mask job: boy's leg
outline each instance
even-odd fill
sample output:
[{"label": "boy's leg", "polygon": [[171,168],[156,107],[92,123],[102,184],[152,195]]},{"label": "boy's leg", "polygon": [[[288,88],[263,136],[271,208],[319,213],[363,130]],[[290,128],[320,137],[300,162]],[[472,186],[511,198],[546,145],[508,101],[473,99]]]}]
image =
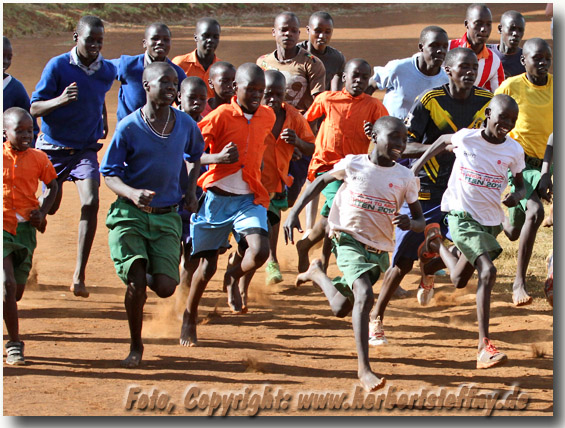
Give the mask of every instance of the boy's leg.
[{"label": "boy's leg", "polygon": [[180,338],[180,344],[184,346],[195,346],[197,343],[197,336],[196,329],[198,314],[198,306],[203,293],[208,283],[216,272],[218,256],[218,251],[209,253],[205,256],[196,260],[200,261],[198,267],[194,273],[191,284],[186,308],[184,312]]},{"label": "boy's leg", "polygon": [[466,258],[463,254],[459,253],[459,255],[455,254],[451,249],[446,247],[442,241],[440,244],[440,256],[450,273],[450,278],[453,284],[457,288],[464,288],[473,275],[475,268]]},{"label": "boy's leg", "polygon": [[130,347],[130,352],[127,358],[121,362],[121,366],[127,368],[133,368],[138,366],[142,360],[143,350],[143,345],[141,336],[143,316],[143,309],[147,298],[146,289],[146,261],[143,259],[137,259],[132,263],[128,273],[128,282],[124,302],[128,319],[131,340]]},{"label": "boy's leg", "polygon": [[411,271],[413,266],[414,261],[411,259],[403,257],[398,257],[394,265],[393,265],[385,272],[380,292],[378,296],[377,302],[370,314],[370,320],[373,321],[380,317],[383,321],[385,310],[390,300],[395,293],[405,275]]},{"label": "boy's leg", "polygon": [[318,195],[308,203],[305,209],[305,228],[307,233],[315,226],[318,209],[320,196]]},{"label": "boy's leg", "polygon": [[19,342],[19,329],[17,303],[17,292],[18,286],[16,282],[13,263],[13,258],[12,253],[3,258],[3,267],[4,279],[3,284],[4,288],[3,309],[3,316],[10,341]]},{"label": "boy's leg", "polygon": [[96,232],[97,224],[97,217],[99,206],[99,183],[93,179],[75,180],[81,203],[81,215],[79,223],[78,242],[78,247],[76,265],[71,288],[75,296],[88,297],[89,293],[86,288],[85,283],[85,277],[86,267]]},{"label": "boy's leg", "polygon": [[484,346],[483,339],[489,337],[490,304],[491,292],[495,282],[497,270],[487,253],[482,253],[477,259],[475,263],[478,271],[478,283],[476,299],[477,305],[477,316],[479,331],[479,337],[478,350],[480,351]]},{"label": "boy's leg", "polygon": [[301,239],[296,242],[296,247],[298,255],[298,270],[300,273],[306,271],[310,265],[308,253],[310,249],[327,235],[327,228],[328,226],[327,217],[321,216],[307,236]]}]

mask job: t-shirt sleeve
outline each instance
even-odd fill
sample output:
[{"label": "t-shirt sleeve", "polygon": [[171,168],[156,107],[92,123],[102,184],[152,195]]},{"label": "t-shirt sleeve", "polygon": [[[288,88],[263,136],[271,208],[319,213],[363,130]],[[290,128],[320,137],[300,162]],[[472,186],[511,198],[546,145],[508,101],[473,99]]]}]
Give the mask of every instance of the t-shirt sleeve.
[{"label": "t-shirt sleeve", "polygon": [[420,182],[419,178],[414,176],[410,178],[407,184],[405,195],[405,200],[407,204],[411,204],[417,201],[418,199],[420,186]]},{"label": "t-shirt sleeve", "polygon": [[420,101],[421,97],[420,95],[415,101],[411,108],[409,113],[406,117],[405,122],[408,132],[408,143],[413,142],[422,143],[428,123],[430,119],[430,113]]},{"label": "t-shirt sleeve", "polygon": [[347,156],[343,158],[333,166],[332,171],[331,169],[328,173],[330,174],[334,177],[339,180],[344,180],[346,175],[346,171],[349,166],[350,162],[350,156]]},{"label": "t-shirt sleeve", "polygon": [[57,84],[58,80],[56,66],[56,59],[51,59],[47,64],[43,71],[40,79],[36,86],[31,98],[31,103],[38,101],[43,101],[50,100],[60,95],[62,91]]},{"label": "t-shirt sleeve", "polygon": [[195,162],[199,160],[204,150],[204,140],[201,132],[199,128],[195,122],[191,124],[190,128],[187,133],[187,138],[184,155],[184,160],[188,162]]},{"label": "t-shirt sleeve", "polygon": [[39,152],[40,156],[39,163],[41,170],[40,176],[39,177],[42,182],[47,185],[53,180],[57,178],[57,175],[55,169],[47,156],[44,152]]},{"label": "t-shirt sleeve", "polygon": [[323,64],[319,59],[315,59],[310,66],[308,70],[309,89],[311,94],[313,97],[325,90],[326,84],[325,82],[326,74],[325,68]]},{"label": "t-shirt sleeve", "polygon": [[125,176],[126,159],[128,150],[128,139],[127,133],[123,132],[128,128],[125,128],[118,126],[114,134],[111,142],[105,154],[100,167],[100,173],[104,176],[117,176],[123,180]]},{"label": "t-shirt sleeve", "polygon": [[312,104],[309,108],[304,115],[305,119],[309,122],[311,122],[322,116],[326,114],[324,106],[324,102],[325,98],[323,93],[321,95],[315,98]]},{"label": "t-shirt sleeve", "polygon": [[215,121],[216,113],[215,115],[216,110],[214,110],[204,118],[198,123],[198,129],[199,127],[204,142],[203,151],[207,151],[210,147],[210,146],[214,141],[215,136],[214,132],[217,128],[216,119]]},{"label": "t-shirt sleeve", "polygon": [[121,66],[122,60],[121,62],[122,57],[119,58],[108,60],[114,67],[116,71],[116,75],[115,79],[119,81],[121,81],[122,77],[122,73]]},{"label": "t-shirt sleeve", "polygon": [[392,89],[390,70],[387,66],[383,67],[384,66],[374,66],[374,73],[372,77],[376,84],[378,89],[381,90]]},{"label": "t-shirt sleeve", "polygon": [[522,147],[517,142],[515,145],[515,155],[513,161],[509,165],[509,169],[514,177],[518,173],[522,172],[525,168],[525,160],[524,151]]}]

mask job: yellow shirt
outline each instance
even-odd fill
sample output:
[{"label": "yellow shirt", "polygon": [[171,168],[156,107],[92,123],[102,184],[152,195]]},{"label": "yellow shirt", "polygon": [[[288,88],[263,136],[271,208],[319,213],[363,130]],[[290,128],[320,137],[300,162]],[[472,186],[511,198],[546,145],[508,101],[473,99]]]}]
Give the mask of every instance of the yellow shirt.
[{"label": "yellow shirt", "polygon": [[552,74],[548,74],[548,80],[546,85],[542,86],[535,85],[528,80],[526,73],[506,79],[495,92],[495,95],[500,93],[509,95],[519,104],[519,115],[515,128],[510,132],[509,136],[519,142],[528,156],[543,159],[549,135],[553,132],[553,78]]}]

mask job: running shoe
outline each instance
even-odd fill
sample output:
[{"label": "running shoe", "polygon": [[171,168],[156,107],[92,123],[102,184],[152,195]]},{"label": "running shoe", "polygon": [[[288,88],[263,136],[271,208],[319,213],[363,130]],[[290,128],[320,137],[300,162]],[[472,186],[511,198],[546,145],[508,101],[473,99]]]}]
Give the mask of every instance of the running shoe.
[{"label": "running shoe", "polygon": [[24,348],[24,342],[16,342],[10,341],[5,344],[7,354],[6,363],[10,365],[25,365],[24,352],[23,354]]},{"label": "running shoe", "polygon": [[504,364],[508,360],[507,355],[497,350],[497,348],[492,344],[488,338],[483,338],[485,346],[477,355],[477,369],[482,369],[489,368],[494,366]]},{"label": "running shoe", "polygon": [[378,316],[376,320],[369,322],[369,345],[376,346],[384,345],[388,343],[384,331],[382,323],[380,316]]},{"label": "running shoe", "polygon": [[427,306],[433,297],[434,293],[434,287],[435,275],[427,275],[423,274],[417,292],[417,300],[421,306]]},{"label": "running shoe", "polygon": [[269,285],[276,284],[282,282],[283,280],[282,273],[281,275],[279,264],[276,262],[269,262],[266,266],[266,284]]}]

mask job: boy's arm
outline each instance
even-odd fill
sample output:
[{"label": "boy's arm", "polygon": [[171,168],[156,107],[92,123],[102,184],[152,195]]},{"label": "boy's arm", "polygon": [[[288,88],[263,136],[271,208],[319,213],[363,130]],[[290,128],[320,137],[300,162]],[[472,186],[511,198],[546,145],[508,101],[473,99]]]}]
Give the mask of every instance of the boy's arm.
[{"label": "boy's arm", "polygon": [[188,174],[188,182],[186,190],[185,188],[184,204],[184,208],[189,212],[196,212],[198,209],[198,201],[196,197],[196,193],[197,181],[199,175],[200,169],[200,160],[193,162],[189,162],[185,161],[186,166]]},{"label": "boy's arm", "polygon": [[55,200],[57,196],[59,187],[57,180],[55,178],[45,185],[45,189],[41,198],[41,204],[39,210],[33,210],[30,214],[30,224],[37,229],[42,233],[45,231],[45,219]]},{"label": "boy's arm", "polygon": [[342,73],[338,73],[333,76],[333,77],[330,84],[330,90],[333,91],[339,91],[341,90],[343,86]]},{"label": "boy's arm", "polygon": [[522,172],[513,175],[514,177],[513,183],[515,188],[515,191],[506,195],[506,196],[502,201],[503,204],[508,207],[513,207],[517,206],[520,201],[525,197],[526,192]]},{"label": "boy's arm", "polygon": [[104,100],[102,116],[103,118],[103,134],[101,138],[104,139],[108,136],[109,128],[107,114],[107,110],[105,101]]},{"label": "boy's arm", "polygon": [[541,198],[549,202],[551,201],[551,196],[553,192],[552,186],[551,173],[551,168],[553,161],[553,132],[549,137],[546,148],[543,161],[541,172],[541,176],[538,188],[538,193]]},{"label": "boy's arm", "polygon": [[330,183],[338,179],[330,173],[326,173],[316,178],[311,184],[309,184],[293,207],[288,216],[283,226],[284,230],[285,242],[287,245],[289,241],[294,245],[293,230],[295,227],[300,233],[302,230],[298,216],[302,210],[315,196],[319,195],[324,188]]},{"label": "boy's arm", "polygon": [[237,162],[239,158],[239,155],[237,147],[233,142],[229,142],[222,150],[220,153],[213,154],[204,152],[201,157],[200,161],[201,165],[220,164],[231,164]]},{"label": "boy's arm", "polygon": [[281,133],[280,136],[285,142],[294,146],[299,149],[302,154],[307,156],[311,156],[314,152],[315,146],[314,144],[303,140],[298,137],[295,131],[289,128],[285,128]]},{"label": "boy's arm", "polygon": [[416,143],[412,143],[407,145],[417,144],[426,148],[424,152],[421,156],[413,165],[411,169],[414,175],[418,175],[419,171],[426,163],[430,159],[445,150],[448,151],[452,150],[451,138],[453,134],[446,134],[441,136],[431,145],[427,145]]},{"label": "boy's arm", "polygon": [[35,117],[42,117],[47,115],[58,108],[78,100],[78,87],[75,81],[63,90],[63,93],[57,97],[49,100],[37,100],[32,103],[30,107],[30,113]]},{"label": "boy's arm", "polygon": [[393,220],[393,224],[402,230],[410,230],[417,233],[423,232],[426,224],[425,220],[420,203],[416,200],[414,203],[408,204],[410,210],[411,216],[405,214],[401,215],[397,213]]},{"label": "boy's arm", "polygon": [[136,189],[124,183],[120,177],[114,175],[104,176],[106,185],[117,195],[130,200],[135,203],[135,205],[141,208],[149,206],[156,192],[146,189]]}]

